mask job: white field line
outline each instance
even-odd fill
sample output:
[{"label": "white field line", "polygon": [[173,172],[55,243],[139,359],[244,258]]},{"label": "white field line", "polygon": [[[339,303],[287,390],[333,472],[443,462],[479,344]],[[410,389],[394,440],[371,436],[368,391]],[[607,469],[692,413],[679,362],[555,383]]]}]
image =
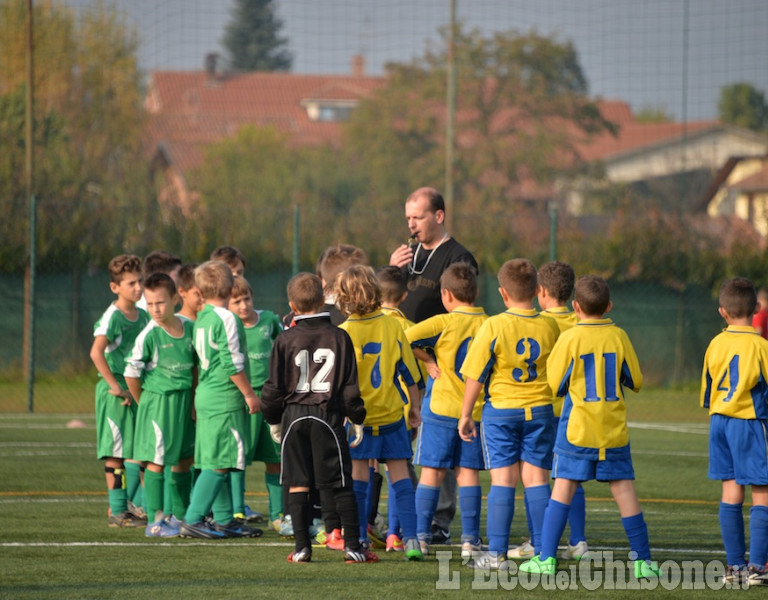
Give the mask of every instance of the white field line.
[{"label": "white field line", "polygon": [[11,420],[41,420],[45,419],[50,420],[56,420],[76,418],[83,420],[95,420],[95,415],[91,413],[10,413],[0,413],[0,421]]},{"label": "white field line", "polygon": [[708,435],[709,431],[709,423],[698,424],[684,423],[669,423],[633,422],[629,421],[627,425],[631,428],[638,429],[664,431],[668,431],[676,433],[683,433],[704,435]]},{"label": "white field line", "polygon": [[[7,429],[44,430],[55,429],[60,430],[65,429],[69,429],[65,422],[57,423],[49,423],[27,422],[12,423],[0,422],[0,429]],[[85,429],[91,430],[96,428],[94,424],[86,424],[85,427],[79,427],[80,430]]]},{"label": "white field line", "polygon": [[0,448],[22,448],[26,447],[37,448],[43,448],[47,447],[54,448],[93,448],[96,446],[95,442],[20,442],[0,442]]}]

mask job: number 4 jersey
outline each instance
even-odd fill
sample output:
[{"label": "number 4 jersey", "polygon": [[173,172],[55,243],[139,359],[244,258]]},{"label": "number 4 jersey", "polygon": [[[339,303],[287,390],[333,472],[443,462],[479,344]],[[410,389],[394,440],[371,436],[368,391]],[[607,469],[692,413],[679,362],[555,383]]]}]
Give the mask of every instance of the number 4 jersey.
[{"label": "number 4 jersey", "polygon": [[356,424],[362,423],[365,417],[365,410],[359,389],[354,347],[347,333],[331,324],[329,312],[310,315],[295,316],[295,325],[279,334],[275,340],[269,363],[269,376],[262,390],[262,412],[267,423],[279,424],[286,404],[318,405],[346,416]]},{"label": "number 4 jersey", "polygon": [[547,361],[548,381],[556,395],[565,398],[554,451],[564,454],[573,453],[603,461],[606,457],[606,450],[626,448],[629,444],[624,387],[638,392],[642,385],[642,375],[636,353],[626,333],[607,319],[586,319],[561,334]]},{"label": "number 4 jersey", "polygon": [[765,380],[768,375],[768,340],[764,339],[751,326],[736,326],[732,325],[716,336],[710,343],[705,356],[702,377],[700,402],[702,407],[708,408],[710,414],[718,414],[741,419],[768,419],[768,385]]}]

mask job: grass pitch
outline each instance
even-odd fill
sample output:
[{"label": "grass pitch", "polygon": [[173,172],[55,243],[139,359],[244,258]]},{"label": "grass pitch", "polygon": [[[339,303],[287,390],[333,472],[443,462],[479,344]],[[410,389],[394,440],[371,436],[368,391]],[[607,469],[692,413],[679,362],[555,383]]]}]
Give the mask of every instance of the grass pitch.
[{"label": "grass pitch", "polygon": [[[212,542],[175,539],[164,541],[146,538],[140,529],[110,529],[106,524],[107,505],[102,465],[95,459],[95,437],[92,414],[28,414],[4,412],[0,414],[0,556],[0,598],[185,598],[206,596],[214,598],[347,598],[395,596],[409,598],[509,594],[508,588],[515,583],[514,593],[541,598],[553,593],[621,598],[636,594],[637,590],[607,589],[604,584],[588,590],[593,581],[580,578],[578,563],[561,560],[556,580],[526,587],[511,574],[476,573],[461,563],[458,546],[432,548],[453,553],[429,556],[423,563],[407,563],[400,554],[379,553],[379,564],[345,565],[339,552],[315,550],[312,563],[294,565],[285,560],[293,545],[269,530],[260,539]],[[707,480],[707,414],[697,406],[697,392],[654,391],[629,396],[630,433],[639,495],[649,529],[654,559],[673,569],[684,561],[700,561],[703,565],[724,559],[717,518],[719,483]],[[607,485],[591,482],[585,485],[587,496],[587,534],[590,548],[613,552],[616,559],[626,560],[628,544]],[[247,474],[247,502],[259,512],[267,512],[262,465],[255,464]],[[672,582],[670,591],[658,586],[654,594],[707,598],[727,591],[710,590],[701,575],[701,589],[686,590]],[[512,544],[527,536],[520,488],[511,533]],[[593,564],[594,577],[621,577],[625,587],[634,585],[630,577]],[[87,427],[72,430],[65,425],[77,416]],[[452,531],[454,540],[460,539],[458,515]],[[487,494],[489,482],[485,475],[482,487]]]}]

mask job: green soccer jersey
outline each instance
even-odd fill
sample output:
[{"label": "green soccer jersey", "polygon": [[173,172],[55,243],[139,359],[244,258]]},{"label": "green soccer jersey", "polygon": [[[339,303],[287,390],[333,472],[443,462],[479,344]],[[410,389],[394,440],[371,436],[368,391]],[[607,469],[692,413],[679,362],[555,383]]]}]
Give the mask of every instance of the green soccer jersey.
[{"label": "green soccer jersey", "polygon": [[142,389],[160,394],[183,390],[191,390],[193,385],[193,369],[195,357],[192,343],[194,322],[182,319],[183,331],[181,337],[174,337],[153,320],[139,334],[131,353],[126,360],[125,377],[143,378]]},{"label": "green soccer jersey", "polygon": [[246,352],[245,334],[242,322],[230,310],[206,304],[194,324],[194,345],[198,359],[199,377],[195,395],[195,408],[199,417],[209,417],[242,409],[246,405],[243,396],[230,377],[244,370],[249,376],[249,367]]},{"label": "green soccer jersey", "polygon": [[150,320],[149,315],[143,309],[137,308],[138,315],[135,321],[129,320],[113,302],[94,325],[94,337],[102,335],[107,338],[108,344],[105,350],[105,357],[111,371],[120,385],[125,385],[123,374],[125,370],[126,359],[132,350],[137,337]]},{"label": "green soccer jersey", "polygon": [[257,324],[250,326],[245,326],[248,359],[250,364],[250,382],[255,391],[260,391],[268,377],[269,365],[269,359],[274,340],[281,330],[280,319],[271,311],[259,310]]}]

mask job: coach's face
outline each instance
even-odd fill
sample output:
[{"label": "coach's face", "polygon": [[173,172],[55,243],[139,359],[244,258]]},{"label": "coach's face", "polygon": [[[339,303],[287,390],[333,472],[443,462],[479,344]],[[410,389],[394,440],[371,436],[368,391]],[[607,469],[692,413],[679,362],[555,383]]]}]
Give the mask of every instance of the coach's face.
[{"label": "coach's face", "polygon": [[411,235],[419,241],[426,249],[430,249],[441,241],[445,233],[444,226],[445,213],[441,209],[433,212],[428,198],[424,196],[419,196],[406,202],[405,209],[405,213],[408,225]]}]

